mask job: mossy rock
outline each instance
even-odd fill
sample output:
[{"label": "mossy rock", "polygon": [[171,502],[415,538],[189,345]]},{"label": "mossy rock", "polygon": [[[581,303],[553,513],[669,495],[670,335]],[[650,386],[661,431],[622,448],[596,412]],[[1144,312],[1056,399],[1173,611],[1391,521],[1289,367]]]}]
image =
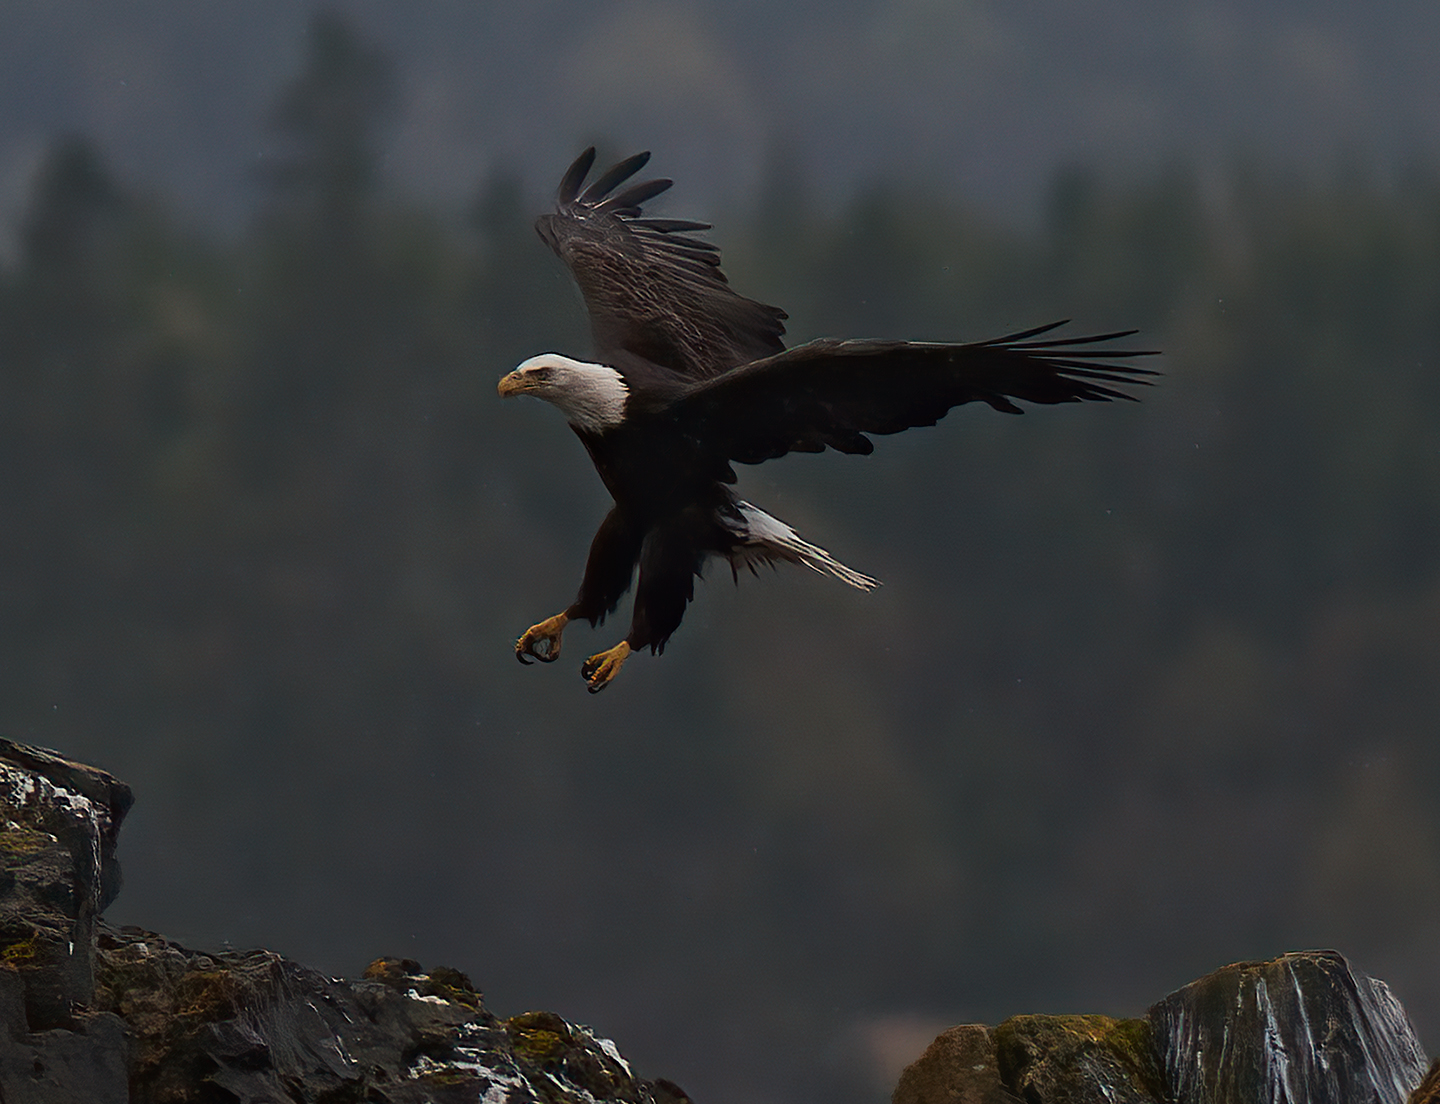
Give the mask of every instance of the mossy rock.
[{"label": "mossy rock", "polygon": [[568,1024],[558,1015],[548,1012],[526,1012],[510,1018],[506,1023],[512,1046],[517,1056],[541,1066],[561,1062],[576,1044]]},{"label": "mossy rock", "polygon": [[[538,1067],[597,1099],[632,1101],[639,1099],[639,1090],[633,1074],[605,1050],[588,1029],[572,1025],[553,1012],[523,1012],[504,1022],[514,1055],[521,1064]],[[567,1099],[562,1092],[555,1100]]]},{"label": "mossy rock", "polygon": [[1091,1101],[1109,1104],[1164,1104],[1168,1102],[1149,1023],[1143,1019],[1117,1020],[1102,1015],[1027,1015],[1012,1017],[994,1028],[998,1069],[1007,1088],[1033,1104],[1080,1104]]}]

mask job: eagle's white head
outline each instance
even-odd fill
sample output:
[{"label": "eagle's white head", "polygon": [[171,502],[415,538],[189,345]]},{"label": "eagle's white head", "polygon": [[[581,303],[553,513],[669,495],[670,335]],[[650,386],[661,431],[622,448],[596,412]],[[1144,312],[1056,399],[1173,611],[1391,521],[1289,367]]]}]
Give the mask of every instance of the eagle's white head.
[{"label": "eagle's white head", "polygon": [[583,430],[598,433],[618,425],[624,418],[628,389],[621,374],[610,366],[576,360],[557,353],[545,353],[526,360],[499,381],[498,392],[500,396],[529,395],[545,400],[560,409],[570,423]]}]

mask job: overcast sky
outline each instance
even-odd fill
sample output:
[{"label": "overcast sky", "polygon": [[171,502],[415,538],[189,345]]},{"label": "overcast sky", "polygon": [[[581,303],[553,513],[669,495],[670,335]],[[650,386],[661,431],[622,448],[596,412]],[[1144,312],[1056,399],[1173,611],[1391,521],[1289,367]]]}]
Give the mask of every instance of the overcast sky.
[{"label": "overcast sky", "polygon": [[[1222,162],[1237,150],[1314,168],[1358,160],[1386,173],[1402,163],[1440,161],[1440,70],[1431,56],[1440,36],[1440,7],[1431,0],[1386,0],[1372,5],[1292,0],[1045,0],[848,0],[783,4],[768,0],[508,0],[504,5],[454,1],[343,0],[330,5],[394,55],[402,94],[386,165],[392,184],[435,200],[460,201],[495,166],[517,169],[539,197],[582,144],[599,138],[616,153],[652,147],[658,171],[680,178],[696,213],[752,196],[766,159],[781,155],[841,196],[854,184],[897,173],[1012,212],[1031,211],[1056,163],[1095,159],[1126,172],[1176,159]],[[262,124],[265,107],[300,63],[311,6],[294,0],[250,0],[240,5],[195,0],[6,0],[0,12],[0,216],[9,232],[42,151],[57,133],[76,130],[94,137],[122,177],[175,198],[199,216],[231,224],[253,199],[253,169],[277,148]]]}]

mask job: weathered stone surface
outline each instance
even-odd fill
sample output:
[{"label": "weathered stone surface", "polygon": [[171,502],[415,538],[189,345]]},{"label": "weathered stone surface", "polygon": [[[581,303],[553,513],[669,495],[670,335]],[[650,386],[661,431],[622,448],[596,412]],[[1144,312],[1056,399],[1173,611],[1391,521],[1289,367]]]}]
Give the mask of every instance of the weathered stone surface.
[{"label": "weathered stone surface", "polygon": [[128,1100],[126,1027],[114,1016],[93,1010],[96,929],[100,912],[120,889],[120,871],[114,852],[119,826],[132,801],[129,789],[108,774],[43,751],[0,739],[0,1099],[9,1104],[53,1104],[59,1100],[119,1104]]},{"label": "weathered stone surface", "polygon": [[[0,739],[0,800],[19,805],[41,821],[36,826],[55,833],[73,850],[81,879],[95,882],[97,912],[110,905],[121,888],[120,866],[115,854],[121,822],[133,803],[131,788],[103,770],[63,758],[54,752]],[[43,781],[55,788],[55,794],[27,803],[22,799],[32,784]]]},{"label": "weathered stone surface", "polygon": [[1009,1018],[995,1028],[996,1053],[1001,1079],[1010,1090],[1031,1104],[1062,1104],[1068,1102],[1104,1101],[1108,1104],[1158,1104],[1165,1099],[1160,1068],[1156,1061],[1148,1023],[1142,1020],[1116,1020],[1100,1015],[1045,1016],[1027,1015]]},{"label": "weathered stone surface", "polygon": [[893,1104],[1019,1104],[1021,1099],[1006,1089],[1000,1078],[993,1034],[990,1028],[977,1024],[952,1027],[938,1036],[920,1057],[903,1071],[892,1097]]},{"label": "weathered stone surface", "polygon": [[1409,1104],[1440,1104],[1440,1059],[1436,1059],[1432,1064],[1426,1076],[1410,1097]]},{"label": "weathered stone surface", "polygon": [[128,789],[106,774],[37,749],[0,740],[0,1100],[7,1104],[179,1104],[192,1101],[414,1104],[458,1102],[493,1104],[686,1104],[686,1095],[669,1081],[638,1079],[613,1043],[552,1013],[528,1013],[503,1021],[485,1009],[481,995],[462,973],[445,967],[427,971],[411,960],[379,959],[356,981],[333,979],[267,951],[202,953],[137,928],[115,930],[99,922],[99,913],[120,887],[114,840],[131,797]]},{"label": "weathered stone surface", "polygon": [[893,1097],[894,1104],[1224,1104],[1405,1104],[1440,1104],[1440,1061],[1425,1075],[1426,1060],[1403,1008],[1384,985],[1355,971],[1333,950],[1288,954],[1271,961],[1230,965],[1165,997],[1139,1019],[1117,1021],[1103,1016],[1016,1016],[993,1028],[973,1024],[943,1032],[917,1061],[904,1071]]},{"label": "weathered stone surface", "polygon": [[87,1104],[125,1104],[129,1099],[126,1061],[128,1050],[126,1027],[117,1017],[106,1014],[79,1014],[70,1029],[56,1028],[31,1033],[27,1025],[24,986],[18,971],[0,967],[0,1100],[8,1104],[54,1104],[83,1101]]},{"label": "weathered stone surface", "polygon": [[903,1072],[892,1098],[893,1104],[1135,1104],[1162,1104],[1169,1101],[1162,1088],[1163,1079],[1151,1042],[1149,1025],[1143,1020],[1118,1021],[1105,1016],[1060,1016],[1028,1015],[1009,1018],[994,1028],[974,1024],[952,1028],[938,1036],[921,1057]]},{"label": "weathered stone surface", "polygon": [[454,1100],[531,1101],[578,1104],[597,1101],[664,1102],[685,1097],[673,1087],[636,1078],[613,1044],[551,1013],[532,1013],[502,1021],[484,1008],[480,994],[463,974],[445,967],[426,972],[413,960],[378,959],[358,982],[333,979],[265,951],[206,954],[180,947],[153,933],[130,928],[101,934],[96,1002],[128,1024],[134,1041],[130,1073],[132,1101],[159,1104],[193,1099],[198,1091],[224,1090],[217,1099],[260,1102],[273,1100],[384,1101],[399,1104]]},{"label": "weathered stone surface", "polygon": [[0,917],[0,963],[19,973],[27,1021],[31,1031],[73,1025],[72,1011],[89,1003],[93,989],[93,943],[99,913],[118,894],[121,872],[114,853],[120,824],[133,801],[129,789],[105,772],[63,759],[53,753],[0,739],[0,891],[5,897]]},{"label": "weathered stone surface", "polygon": [[1170,1093],[1185,1104],[1388,1104],[1402,1104],[1425,1073],[1426,1059],[1404,1010],[1385,985],[1351,969],[1343,957],[1332,950],[1287,954],[1271,961],[1231,964],[1169,995],[1148,1011]]}]

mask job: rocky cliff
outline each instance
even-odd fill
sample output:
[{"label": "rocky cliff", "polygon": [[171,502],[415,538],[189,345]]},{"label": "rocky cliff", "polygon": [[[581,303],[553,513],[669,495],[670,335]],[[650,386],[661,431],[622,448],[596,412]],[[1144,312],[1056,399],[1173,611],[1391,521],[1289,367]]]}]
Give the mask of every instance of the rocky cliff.
[{"label": "rocky cliff", "polygon": [[537,1101],[547,1104],[678,1104],[686,1095],[671,1082],[638,1078],[613,1043],[550,1012],[532,1012],[502,1020],[485,1009],[480,991],[459,971],[379,958],[358,981],[333,979],[267,951],[201,953],[141,929],[111,929],[99,917],[121,886],[114,843],[131,799],[130,789],[107,774],[47,752],[0,740],[0,1100],[7,1104],[176,1104],[180,1102],[361,1102]]},{"label": "rocky cliff", "polygon": [[[129,788],[108,774],[46,751],[0,740],[0,1104],[179,1104],[482,1102],[486,1104],[679,1104],[688,1098],[674,1083],[638,1077],[613,1043],[548,1011],[498,1018],[465,974],[401,959],[378,958],[359,980],[333,979],[267,951],[206,953],[182,947],[151,931],[107,926],[100,915],[121,888],[115,841],[132,799]],[[1425,1076],[1425,1058],[1402,1007],[1384,985],[1356,971],[1336,952],[1314,951],[1226,967],[1165,997],[1136,1020],[1098,1016],[1017,1016],[994,1027],[967,1025],[946,1030],[900,1078],[893,1104],[1405,1104],[1440,1104],[1440,1063]]]}]

